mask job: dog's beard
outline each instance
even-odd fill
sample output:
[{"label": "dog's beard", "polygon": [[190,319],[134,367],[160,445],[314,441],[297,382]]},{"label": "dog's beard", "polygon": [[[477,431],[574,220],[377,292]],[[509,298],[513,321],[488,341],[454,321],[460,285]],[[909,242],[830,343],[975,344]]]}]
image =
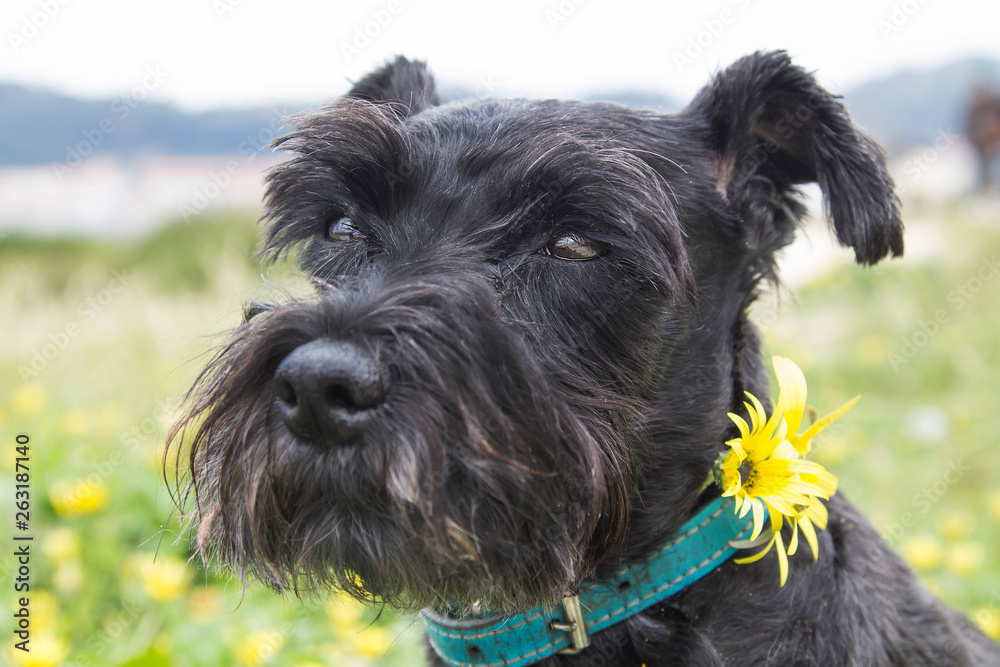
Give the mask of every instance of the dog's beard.
[{"label": "dog's beard", "polygon": [[247,322],[203,374],[192,391],[191,411],[175,430],[175,443],[186,427],[190,432],[192,522],[197,524],[197,545],[204,558],[275,588],[317,593],[335,586],[363,599],[379,599],[403,608],[469,609],[475,602],[494,611],[513,611],[555,602],[622,546],[635,487],[640,437],[635,428],[637,407],[605,390],[596,378],[575,377],[572,390],[537,358],[509,324],[475,307],[455,308],[456,303],[492,303],[475,287],[432,285],[433,298],[424,289],[380,296],[378,306],[350,319],[350,330],[361,334],[390,378],[386,399],[377,416],[356,442],[338,445],[297,441],[286,429],[274,407],[273,379],[275,366],[297,346],[323,336],[334,337],[347,328],[344,302],[331,293],[316,303],[275,307]]}]

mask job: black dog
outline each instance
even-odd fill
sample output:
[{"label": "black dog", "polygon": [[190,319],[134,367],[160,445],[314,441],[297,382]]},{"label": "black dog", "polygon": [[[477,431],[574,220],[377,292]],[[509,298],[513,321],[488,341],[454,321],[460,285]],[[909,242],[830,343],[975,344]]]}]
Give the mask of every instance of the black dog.
[{"label": "black dog", "polygon": [[[747,56],[717,76],[684,111],[672,117],[600,103],[487,99],[442,105],[424,66],[401,58],[359,81],[345,98],[304,119],[278,144],[295,154],[268,177],[266,250],[274,255],[299,246],[302,267],[317,284],[314,300],[247,306],[244,322],[192,389],[192,408],[174,435],[188,426],[197,546],[207,559],[280,590],[344,589],[358,597],[413,609],[429,607],[441,617],[498,618],[546,608],[656,551],[720,491],[703,487],[717,457],[736,431],[726,412],[743,413],[744,391],[766,400],[767,372],[747,310],[762,280],[775,279],[774,251],[789,243],[803,210],[794,186],[819,182],[839,241],[867,265],[903,251],[899,206],[879,149],[852,126],[843,106],[781,52]],[[933,599],[849,503],[838,494],[829,501],[829,528],[819,533],[818,561],[804,548],[792,557],[788,582],[779,586],[774,552],[757,564],[724,563],[677,593],[647,600],[640,611],[594,637],[577,655],[537,654],[546,665],[1000,665],[1000,650],[960,615]]]}]

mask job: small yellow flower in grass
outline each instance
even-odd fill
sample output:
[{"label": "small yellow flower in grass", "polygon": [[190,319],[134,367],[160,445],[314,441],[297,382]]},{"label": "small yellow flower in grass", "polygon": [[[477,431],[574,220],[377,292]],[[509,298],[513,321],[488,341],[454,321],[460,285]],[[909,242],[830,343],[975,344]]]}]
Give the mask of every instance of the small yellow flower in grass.
[{"label": "small yellow flower in grass", "polygon": [[940,526],[942,535],[947,539],[952,540],[960,540],[969,536],[973,531],[976,525],[976,519],[970,512],[962,510],[952,510],[942,512],[937,519]]},{"label": "small yellow flower in grass", "polygon": [[33,590],[30,599],[31,626],[33,630],[43,634],[54,634],[60,624],[59,613],[60,603],[54,594],[48,590]]},{"label": "small yellow flower in grass", "polygon": [[243,640],[236,650],[234,656],[238,664],[248,667],[258,667],[271,661],[281,649],[287,640],[284,634],[276,630],[266,630],[253,633]]},{"label": "small yellow flower in grass", "polygon": [[365,627],[362,619],[366,609],[362,603],[345,593],[339,593],[326,603],[324,609],[333,631],[339,636],[356,633]]},{"label": "small yellow flower in grass", "polygon": [[53,586],[61,593],[65,595],[73,594],[79,591],[84,579],[83,570],[80,561],[69,561],[58,564],[53,575]]},{"label": "small yellow flower in grass", "polygon": [[38,413],[48,404],[49,400],[48,394],[37,384],[18,385],[10,395],[10,409],[17,415],[29,416]]},{"label": "small yellow flower in grass", "polygon": [[81,409],[73,409],[66,412],[61,421],[60,426],[64,433],[72,438],[80,438],[88,434],[91,426],[91,422],[88,413]]},{"label": "small yellow flower in grass", "polygon": [[919,535],[910,538],[903,542],[900,548],[902,556],[910,565],[919,570],[926,571],[936,568],[942,562],[942,549],[939,541],[932,537],[924,535]]},{"label": "small yellow flower in grass", "polygon": [[42,544],[42,549],[45,555],[54,562],[58,563],[79,558],[81,540],[78,532],[70,528],[57,528],[50,531],[44,538]]},{"label": "small yellow flower in grass", "polygon": [[49,490],[49,497],[54,509],[58,515],[65,518],[102,511],[107,504],[109,494],[106,486],[100,481],[76,480],[72,481],[62,480],[52,484]]},{"label": "small yellow flower in grass", "polygon": [[982,544],[975,542],[963,542],[951,546],[948,550],[945,559],[946,568],[960,576],[968,576],[973,574],[982,564],[985,558],[985,551]]},{"label": "small yellow flower in grass", "polygon": [[196,587],[188,594],[188,605],[193,617],[199,619],[208,619],[215,616],[218,612],[220,608],[221,597],[218,588],[214,587]]},{"label": "small yellow flower in grass", "polygon": [[996,640],[1000,640],[1000,611],[994,608],[984,607],[972,612],[971,617],[974,621],[985,634],[992,639]]},{"label": "small yellow flower in grass", "polygon": [[383,657],[392,645],[394,636],[390,631],[382,627],[374,626],[368,628],[363,632],[356,633],[353,637],[352,647],[355,654],[372,659],[379,659]]},{"label": "small yellow flower in grass", "polygon": [[54,667],[62,665],[69,652],[69,648],[64,641],[49,633],[35,633],[31,638],[29,652],[17,650],[12,650],[12,662],[18,667]]},{"label": "small yellow flower in grass", "polygon": [[136,558],[135,564],[138,580],[149,597],[157,601],[165,601],[177,598],[185,594],[194,571],[187,566],[186,562],[178,558],[160,555],[154,559],[148,554],[143,554]]},{"label": "small yellow flower in grass", "polygon": [[45,407],[48,401],[47,395],[40,385],[20,385],[13,390],[10,399],[10,405],[13,412],[19,415],[29,416],[37,413]]},{"label": "small yellow flower in grass", "polygon": [[[739,415],[728,414],[740,430],[740,437],[726,443],[731,449],[716,462],[715,477],[725,497],[735,497],[735,510],[742,517],[752,512],[753,530],[749,540],[734,544],[742,549],[764,545],[763,549],[752,556],[736,559],[736,563],[749,563],[763,558],[776,543],[781,586],[787,581],[787,557],[797,552],[800,529],[811,549],[814,559],[819,557],[816,529],[826,529],[828,514],[821,500],[830,498],[837,490],[837,478],[819,464],[804,459],[815,436],[841,416],[857,402],[857,397],[811,425],[800,434],[799,430],[806,408],[806,383],[801,371],[791,360],[774,356],[773,364],[779,387],[779,396],[772,415],[768,418],[760,401],[750,393],[746,394],[750,402],[745,404],[751,419],[750,426]],[[786,546],[780,532],[786,522],[790,524],[793,533]],[[768,516],[771,524],[767,533],[762,530]]]},{"label": "small yellow flower in grass", "polygon": [[993,518],[998,522],[1000,522],[1000,490],[992,492],[988,499],[988,509]]}]

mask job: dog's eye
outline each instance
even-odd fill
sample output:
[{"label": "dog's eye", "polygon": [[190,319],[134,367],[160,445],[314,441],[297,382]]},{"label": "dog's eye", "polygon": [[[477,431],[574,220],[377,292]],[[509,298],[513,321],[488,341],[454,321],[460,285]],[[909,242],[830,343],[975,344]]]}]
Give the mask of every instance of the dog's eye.
[{"label": "dog's eye", "polygon": [[599,242],[573,234],[559,234],[550,239],[545,248],[545,254],[564,260],[575,261],[582,261],[594,259],[604,254],[604,246]]},{"label": "dog's eye", "polygon": [[350,218],[344,217],[340,217],[333,220],[330,224],[327,231],[327,236],[330,240],[338,242],[356,241],[360,240],[364,237],[351,222]]}]

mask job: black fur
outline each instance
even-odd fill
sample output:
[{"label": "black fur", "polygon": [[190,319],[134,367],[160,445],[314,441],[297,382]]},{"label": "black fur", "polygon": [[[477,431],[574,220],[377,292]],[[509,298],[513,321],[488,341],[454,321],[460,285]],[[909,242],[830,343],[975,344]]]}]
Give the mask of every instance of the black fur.
[{"label": "black fur", "polygon": [[[400,58],[362,79],[345,98],[305,118],[279,143],[294,155],[268,178],[266,251],[276,254],[298,246],[303,269],[317,282],[314,300],[248,306],[245,322],[192,388],[190,412],[174,431],[172,452],[188,429],[192,478],[186,492],[200,552],[220,565],[279,589],[321,591],[333,586],[406,608],[519,610],[556,602],[587,578],[598,577],[664,542],[705,500],[701,485],[734,428],[725,413],[741,410],[744,390],[765,398],[769,390],[755,330],[745,314],[762,280],[775,279],[774,252],[789,242],[803,212],[794,185],[819,182],[838,238],[865,265],[903,252],[899,207],[879,149],[853,127],[842,105],[780,52],[749,55],[716,77],[682,113],[670,117],[609,104],[489,99],[442,105],[424,65]],[[816,564],[806,548],[793,558],[788,584],[779,589],[772,554],[756,565],[726,564],[693,586],[596,637],[581,655],[548,658],[546,665],[885,665],[1000,664],[1000,651],[964,618],[934,600],[842,496],[834,497]],[[384,395],[356,439],[342,445],[293,436],[279,415],[273,380],[277,368],[294,350],[317,339],[348,347],[380,369]],[[568,234],[595,256],[583,262],[561,259]]]}]

